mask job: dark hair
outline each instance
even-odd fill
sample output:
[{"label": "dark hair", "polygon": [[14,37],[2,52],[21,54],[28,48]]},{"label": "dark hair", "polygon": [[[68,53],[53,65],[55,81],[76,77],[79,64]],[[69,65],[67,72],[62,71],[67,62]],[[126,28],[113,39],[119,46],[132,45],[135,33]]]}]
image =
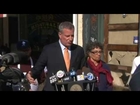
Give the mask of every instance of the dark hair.
[{"label": "dark hair", "polygon": [[93,42],[90,41],[86,46],[86,56],[88,56],[88,53],[91,52],[92,49],[97,48],[101,48],[99,49],[103,50],[103,47],[101,43],[97,41]]},{"label": "dark hair", "polygon": [[59,28],[58,26],[59,32],[62,32],[64,28],[70,29],[70,30],[74,29],[74,25],[70,22],[69,21],[65,21],[65,22],[60,23]]}]

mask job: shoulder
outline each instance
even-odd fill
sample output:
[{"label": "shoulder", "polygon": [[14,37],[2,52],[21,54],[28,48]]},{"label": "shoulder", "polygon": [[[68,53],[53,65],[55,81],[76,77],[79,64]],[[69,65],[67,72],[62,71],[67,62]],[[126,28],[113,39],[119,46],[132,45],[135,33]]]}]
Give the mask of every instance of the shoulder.
[{"label": "shoulder", "polygon": [[140,69],[140,64],[139,64],[136,69]]},{"label": "shoulder", "polygon": [[133,62],[139,62],[140,60],[140,56],[138,56],[134,58]]},{"label": "shoulder", "polygon": [[44,50],[50,49],[55,47],[60,44],[57,42],[54,43],[52,43],[44,46],[43,49]]},{"label": "shoulder", "polygon": [[108,65],[106,62],[102,61],[103,65],[103,69],[104,68],[110,71],[109,63]]},{"label": "shoulder", "polygon": [[72,44],[71,49],[82,50],[84,50],[82,46],[81,48],[81,46],[76,44]]}]

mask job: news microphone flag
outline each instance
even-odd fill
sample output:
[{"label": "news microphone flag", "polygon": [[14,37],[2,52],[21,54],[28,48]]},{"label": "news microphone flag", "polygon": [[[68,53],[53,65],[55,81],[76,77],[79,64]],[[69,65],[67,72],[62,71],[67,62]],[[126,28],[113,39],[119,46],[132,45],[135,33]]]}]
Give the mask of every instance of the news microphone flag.
[{"label": "news microphone flag", "polygon": [[7,16],[7,14],[0,14],[0,18],[8,17]]}]

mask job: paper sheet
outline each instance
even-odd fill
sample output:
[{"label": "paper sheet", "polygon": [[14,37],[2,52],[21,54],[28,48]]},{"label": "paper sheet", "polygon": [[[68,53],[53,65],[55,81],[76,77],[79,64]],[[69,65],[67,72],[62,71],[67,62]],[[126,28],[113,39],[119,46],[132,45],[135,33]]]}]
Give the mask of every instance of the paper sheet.
[{"label": "paper sheet", "polygon": [[30,84],[31,90],[32,91],[38,91],[39,84],[38,83],[37,79],[35,79],[36,84]]}]

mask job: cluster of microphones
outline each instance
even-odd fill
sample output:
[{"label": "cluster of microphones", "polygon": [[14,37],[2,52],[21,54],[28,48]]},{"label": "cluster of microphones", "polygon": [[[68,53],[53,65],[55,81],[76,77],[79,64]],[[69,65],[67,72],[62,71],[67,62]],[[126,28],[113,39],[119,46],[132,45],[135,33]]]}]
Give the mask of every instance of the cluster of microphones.
[{"label": "cluster of microphones", "polygon": [[96,80],[97,79],[95,75],[93,74],[89,68],[83,67],[82,70],[75,70],[73,67],[69,72],[65,72],[62,70],[57,70],[59,71],[55,74],[53,73],[51,77],[48,79],[50,79],[50,83],[53,84],[61,82],[65,83],[65,82],[69,83],[67,82],[78,81],[85,81],[85,80],[89,81]]}]

